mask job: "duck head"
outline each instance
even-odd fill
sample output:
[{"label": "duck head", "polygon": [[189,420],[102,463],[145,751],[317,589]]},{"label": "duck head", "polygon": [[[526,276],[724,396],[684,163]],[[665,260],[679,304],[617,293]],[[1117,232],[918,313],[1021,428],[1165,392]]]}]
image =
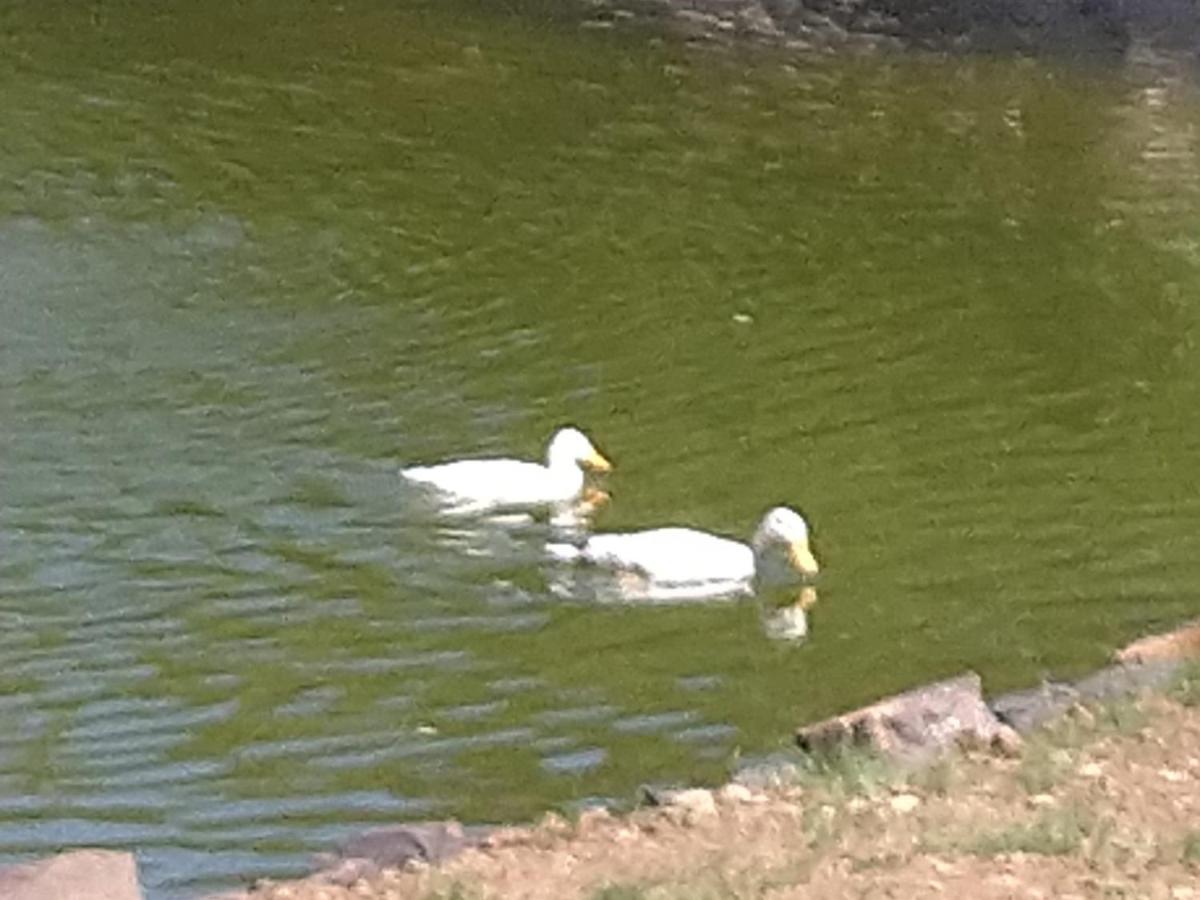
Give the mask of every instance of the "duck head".
[{"label": "duck head", "polygon": [[567,427],[558,430],[554,435],[549,445],[547,453],[547,463],[550,468],[557,468],[565,464],[572,464],[592,471],[604,473],[611,471],[612,465],[603,455],[599,453],[587,437],[579,429]]},{"label": "duck head", "polygon": [[782,548],[789,566],[794,573],[807,578],[815,576],[819,573],[819,565],[810,547],[808,526],[803,516],[788,507],[781,506],[772,509],[764,516],[751,542],[757,556],[761,556],[775,548]]}]

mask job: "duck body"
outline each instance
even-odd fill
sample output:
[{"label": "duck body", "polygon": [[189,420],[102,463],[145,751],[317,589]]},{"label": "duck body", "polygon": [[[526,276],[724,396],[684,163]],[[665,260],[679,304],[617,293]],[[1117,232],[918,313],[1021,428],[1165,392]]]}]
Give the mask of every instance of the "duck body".
[{"label": "duck body", "polygon": [[546,464],[509,458],[464,459],[435,465],[407,467],[400,474],[409,481],[432,489],[447,506],[457,511],[474,512],[516,511],[569,506],[583,498],[586,480],[584,468],[607,472],[612,466],[577,428],[565,428],[557,431],[549,445]]},{"label": "duck body", "polygon": [[819,567],[809,548],[807,524],[801,515],[786,507],[778,507],[766,513],[750,544],[692,528],[670,527],[622,533],[594,534],[578,545],[552,544],[547,550],[558,561],[587,563],[615,575],[617,589],[626,599],[667,600],[700,599],[754,595],[764,583],[793,580],[817,574]]},{"label": "duck body", "polygon": [[573,558],[608,570],[634,572],[664,591],[715,596],[747,595],[752,593],[755,573],[754,551],[746,544],[703,531],[680,527],[665,527],[643,531],[592,535],[575,554],[559,550],[560,557]]}]

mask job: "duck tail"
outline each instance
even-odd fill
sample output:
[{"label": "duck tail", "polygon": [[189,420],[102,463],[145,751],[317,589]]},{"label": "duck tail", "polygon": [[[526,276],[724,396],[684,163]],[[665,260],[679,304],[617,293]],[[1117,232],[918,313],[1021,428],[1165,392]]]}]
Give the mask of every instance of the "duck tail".
[{"label": "duck tail", "polygon": [[546,547],[547,554],[551,560],[564,563],[572,563],[578,561],[582,556],[582,549],[570,543],[548,543]]}]

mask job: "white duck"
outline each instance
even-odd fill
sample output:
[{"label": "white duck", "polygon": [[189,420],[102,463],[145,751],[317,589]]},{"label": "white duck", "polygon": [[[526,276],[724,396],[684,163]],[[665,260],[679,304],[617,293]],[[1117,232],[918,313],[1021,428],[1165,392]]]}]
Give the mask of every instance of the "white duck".
[{"label": "white duck", "polygon": [[809,545],[808,524],[795,510],[780,506],[766,512],[749,545],[695,529],[672,527],[633,532],[591,535],[580,545],[552,544],[547,547],[552,557],[561,561],[581,561],[618,573],[620,593],[627,599],[682,600],[751,595],[765,582],[775,581],[779,561],[793,578],[815,576],[820,569]]},{"label": "white duck", "polygon": [[555,432],[549,444],[545,464],[509,458],[464,459],[431,466],[418,466],[402,469],[401,474],[410,481],[433,488],[455,511],[478,512],[509,510],[515,511],[541,508],[560,508],[579,502],[606,498],[601,492],[585,492],[585,469],[600,472],[611,471],[611,463],[600,454],[585,435],[576,428],[566,427]]}]

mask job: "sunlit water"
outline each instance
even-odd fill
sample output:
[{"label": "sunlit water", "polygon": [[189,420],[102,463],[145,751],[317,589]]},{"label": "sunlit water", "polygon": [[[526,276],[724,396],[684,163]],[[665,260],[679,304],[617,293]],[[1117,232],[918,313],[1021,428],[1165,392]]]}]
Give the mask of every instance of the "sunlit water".
[{"label": "sunlit water", "polygon": [[[125,0],[109,4],[20,3],[0,15],[0,844],[7,859],[83,844],[137,849],[152,900],[186,896],[255,875],[302,871],[308,855],[369,824],[415,818],[522,819],[548,807],[631,798],[639,782],[715,780],[741,761],[780,747],[793,725],[930,678],[974,667],[993,691],[1094,667],[1116,643],[1198,611],[1199,428],[1197,87],[1189,70],[1137,46],[1119,68],[1080,70],[1046,60],[720,54],[445,3],[185,4],[186,12]],[[395,476],[399,464],[460,454],[540,455],[553,426],[579,423],[617,464],[601,529],[687,523],[746,538],[767,506],[788,501],[808,513],[825,571],[807,642],[773,640],[755,602],[633,608],[558,596],[541,554],[546,530],[437,522]]]}]

